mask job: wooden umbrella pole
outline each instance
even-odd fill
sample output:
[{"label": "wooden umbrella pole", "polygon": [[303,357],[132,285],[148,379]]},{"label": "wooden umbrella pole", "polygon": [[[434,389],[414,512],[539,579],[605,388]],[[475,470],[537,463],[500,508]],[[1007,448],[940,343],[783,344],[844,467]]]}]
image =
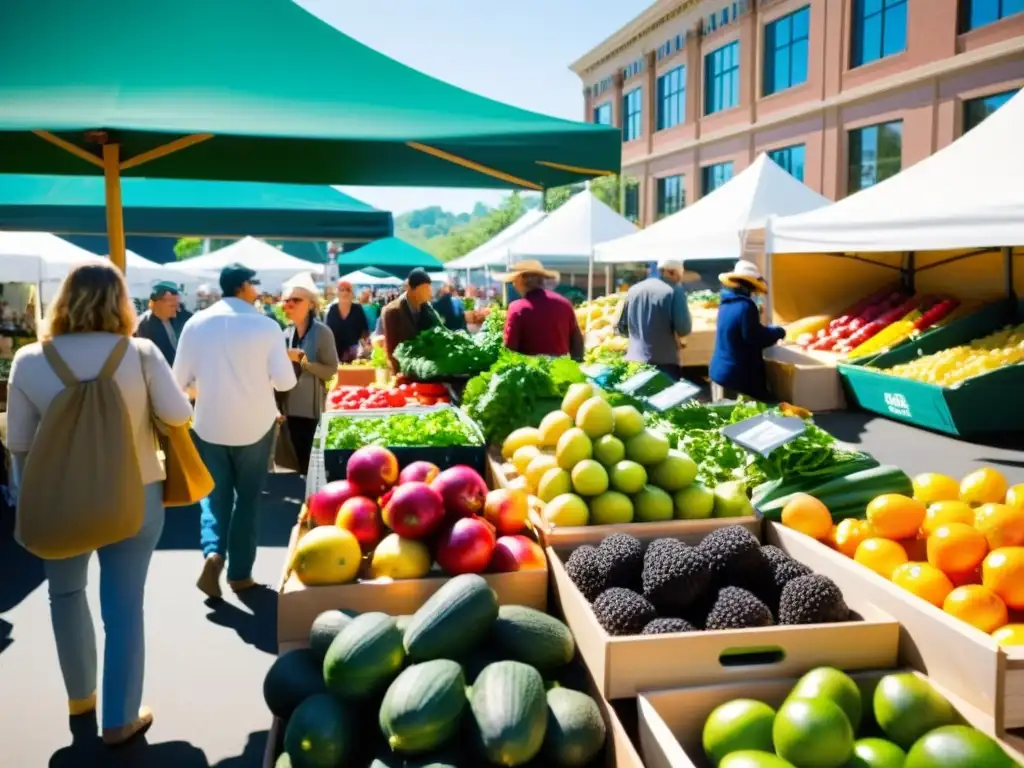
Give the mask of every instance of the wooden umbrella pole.
[{"label": "wooden umbrella pole", "polygon": [[105,189],[106,214],[109,254],[112,263],[124,273],[126,272],[126,246],[120,176],[120,146],[116,143],[105,143],[102,147]]}]

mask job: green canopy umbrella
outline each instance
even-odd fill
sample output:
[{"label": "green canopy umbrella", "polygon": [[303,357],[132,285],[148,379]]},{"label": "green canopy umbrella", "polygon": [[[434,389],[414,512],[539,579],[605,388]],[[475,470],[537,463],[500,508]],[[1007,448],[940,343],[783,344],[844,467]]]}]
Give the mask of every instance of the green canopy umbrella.
[{"label": "green canopy umbrella", "polygon": [[387,237],[339,255],[337,262],[342,272],[361,270],[373,274],[379,271],[402,278],[406,277],[411,270],[417,268],[428,270],[444,270],[444,264],[431,254],[396,237]]},{"label": "green canopy umbrella", "polygon": [[480,97],[411,69],[355,41],[288,0],[93,0],[4,0],[0,10],[0,173],[105,173],[108,233],[114,258],[123,266],[120,176],[347,184],[545,188],[618,171],[621,147],[618,129],[551,118]]},{"label": "green canopy umbrella", "polygon": [[[221,182],[162,179],[126,178],[121,181],[126,235],[225,237],[301,238],[359,242],[390,236],[393,230],[391,213],[376,209],[329,186],[246,182]],[[104,181],[102,177],[0,174],[0,230],[39,231],[63,234],[98,235],[106,234]]]}]

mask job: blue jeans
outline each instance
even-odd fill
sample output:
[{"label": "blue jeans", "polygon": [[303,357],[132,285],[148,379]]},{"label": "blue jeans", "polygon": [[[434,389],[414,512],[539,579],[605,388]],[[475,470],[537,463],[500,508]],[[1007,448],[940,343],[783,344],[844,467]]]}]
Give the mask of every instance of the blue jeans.
[{"label": "blue jeans", "polygon": [[[137,536],[99,549],[100,577],[100,605],[105,634],[103,687],[102,692],[102,727],[111,729],[136,720],[141,705],[145,656],[144,619],[144,591],[150,561],[164,525],[163,482],[156,482],[145,486],[145,520]],[[97,689],[97,651],[94,627],[85,591],[91,552],[71,558],[44,561],[49,590],[51,616],[60,665],[69,699],[85,699]]]},{"label": "blue jeans", "polygon": [[196,441],[200,454],[216,485],[208,498],[202,501],[201,528],[201,544],[204,557],[216,553],[226,558],[228,581],[240,581],[250,578],[256,555],[257,541],[258,503],[265,484],[276,430],[272,427],[267,434],[255,443],[243,446],[226,446],[208,442],[197,435]]}]

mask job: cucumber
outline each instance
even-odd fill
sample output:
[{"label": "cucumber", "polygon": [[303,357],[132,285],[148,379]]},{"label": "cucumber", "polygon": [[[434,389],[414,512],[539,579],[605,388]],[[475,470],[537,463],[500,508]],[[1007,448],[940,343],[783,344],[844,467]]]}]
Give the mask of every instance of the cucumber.
[{"label": "cucumber", "polygon": [[410,659],[417,662],[443,658],[458,658],[475,648],[488,634],[498,614],[497,595],[480,575],[464,574],[450,579],[415,612],[404,633],[404,647]]},{"label": "cucumber", "polygon": [[457,731],[466,704],[465,681],[461,666],[454,661],[439,659],[409,666],[399,675],[387,690],[379,712],[380,729],[393,751],[405,754],[416,754],[438,749]]},{"label": "cucumber", "polygon": [[557,619],[539,611],[525,606],[511,605],[499,607],[498,618],[491,629],[491,641],[512,659],[531,665],[543,674],[551,673],[571,662],[575,654],[575,645],[572,634],[566,625]]},{"label": "cucumber", "polygon": [[344,764],[353,751],[356,735],[353,728],[351,714],[344,704],[328,694],[317,694],[307,699],[296,708],[285,729],[284,750],[295,768],[334,768]]},{"label": "cucumber", "polygon": [[806,473],[797,474],[791,477],[784,477],[763,483],[754,489],[751,501],[757,507],[779,498],[799,492],[804,492],[832,479],[846,476],[853,473],[878,467],[880,463],[868,454],[861,454],[856,458]]},{"label": "cucumber", "polygon": [[519,662],[508,661],[494,663],[483,670],[472,688],[470,703],[475,728],[474,733],[478,746],[489,761],[500,766],[519,766],[527,763],[539,753],[543,745],[548,721],[547,705],[543,680],[535,668]]},{"label": "cucumber", "polygon": [[268,708],[274,716],[286,720],[303,701],[314,694],[326,692],[323,676],[321,657],[310,649],[303,648],[289,651],[279,656],[270,667],[263,682],[263,695]]},{"label": "cucumber", "polygon": [[606,727],[599,708],[593,698],[583,693],[563,688],[553,688],[547,692],[548,722],[543,748],[544,754],[550,764],[572,768],[587,765],[603,748],[606,737]]},{"label": "cucumber", "polygon": [[[912,482],[908,475],[899,468],[889,465],[881,465],[874,468],[863,470],[829,480],[798,492],[806,493],[824,502],[833,514],[833,520],[859,515],[849,510],[854,510],[863,502],[864,509],[873,498],[883,494],[893,493],[911,496],[913,492]],[[776,521],[781,519],[782,510],[794,494],[789,494],[760,505],[758,509],[765,518]]]},{"label": "cucumber", "polygon": [[328,691],[343,699],[363,699],[383,690],[401,669],[405,656],[401,634],[391,616],[376,611],[358,616],[349,623],[334,640],[328,650],[323,663],[323,677]]}]

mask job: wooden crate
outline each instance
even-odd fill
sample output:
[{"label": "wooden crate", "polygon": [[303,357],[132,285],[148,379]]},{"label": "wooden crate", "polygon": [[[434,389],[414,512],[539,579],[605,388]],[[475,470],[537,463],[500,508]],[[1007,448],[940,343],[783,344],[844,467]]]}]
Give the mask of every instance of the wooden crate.
[{"label": "wooden crate", "polygon": [[[602,697],[597,690],[591,677],[589,692],[596,702],[604,719],[607,734],[603,765],[606,768],[644,768],[644,764],[640,757],[638,749],[625,725],[618,715],[613,705]],[[278,718],[274,718],[269,731],[261,768],[275,768],[275,763],[280,751],[283,735],[284,723]],[[306,646],[305,642],[285,646],[279,649],[279,653]]]},{"label": "wooden crate", "polygon": [[[739,524],[754,530],[760,530],[760,522],[756,516],[737,518],[714,518],[703,520],[674,520],[662,522],[632,523],[616,525],[577,526],[560,528],[550,525],[543,517],[540,508],[531,504],[530,523],[540,543],[546,547],[565,548],[588,544],[596,545],[611,533],[626,533],[644,539],[690,535],[701,537],[718,528]],[[503,460],[499,452],[492,448],[488,451],[486,479],[491,488],[506,487],[516,476],[515,469],[510,463]]]},{"label": "wooden crate", "polygon": [[832,578],[847,594],[856,591],[898,621],[902,627],[900,639],[900,663],[923,672],[946,690],[991,719],[993,733],[1024,726],[1024,647],[1000,647],[991,637],[909,593],[834,550],[807,537],[778,525],[774,525],[775,535],[800,553],[800,559],[816,571]]},{"label": "wooden crate", "polygon": [[[799,678],[794,678],[735,682],[710,686],[641,693],[638,699],[639,731],[642,757],[647,768],[712,768],[703,751],[702,730],[706,718],[717,706],[740,697],[763,701],[773,707],[780,706]],[[965,702],[961,701],[930,679],[925,678],[951,701],[964,722],[985,731],[987,718]],[[889,671],[868,671],[851,673],[868,701],[875,685]],[[1002,739],[1001,746],[1018,762],[1024,760],[1018,749],[1019,745]]]},{"label": "wooden crate", "polygon": [[[632,697],[641,691],[708,684],[732,680],[782,677],[800,674],[816,666],[828,665],[851,669],[885,668],[896,665],[900,626],[853,589],[843,589],[847,604],[864,619],[859,621],[803,626],[773,626],[755,629],[713,631],[645,636],[612,637],[599,624],[589,604],[569,578],[563,564],[572,549],[548,548],[548,560],[555,597],[575,638],[579,652],[603,696],[611,700]],[[803,560],[768,528],[764,540],[781,548],[799,560]],[[676,536],[681,540],[694,545],[704,537],[700,534]],[[744,655],[751,659],[743,664]]]},{"label": "wooden crate", "polygon": [[[347,609],[359,612],[380,611],[394,615],[412,614],[450,578],[442,573],[422,579],[394,580],[367,580],[341,585],[306,587],[292,573],[289,566],[296,546],[303,532],[302,526],[296,525],[292,530],[284,566],[278,588],[278,607],[277,630],[279,648],[289,643],[306,642],[312,623],[321,612],[332,609]],[[499,603],[524,605],[544,611],[547,607],[548,585],[548,569],[537,569],[512,573],[482,574],[497,594]]]}]

